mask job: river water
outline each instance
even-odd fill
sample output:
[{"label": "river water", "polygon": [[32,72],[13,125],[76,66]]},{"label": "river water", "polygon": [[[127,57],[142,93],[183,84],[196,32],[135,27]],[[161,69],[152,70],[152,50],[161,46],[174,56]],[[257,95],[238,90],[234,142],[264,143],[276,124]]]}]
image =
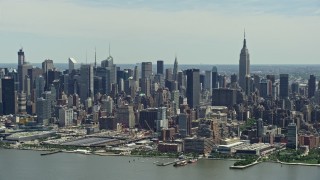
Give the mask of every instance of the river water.
[{"label": "river water", "polygon": [[155,161],[167,161],[170,159],[148,158],[126,157],[87,155],[68,153],[61,153],[44,156],[40,156],[41,152],[33,151],[20,150],[0,149],[0,180],[63,180],[93,180],[97,179],[120,180],[172,180],[204,180],[208,179],[229,180],[272,180],[276,179],[285,180],[320,180],[320,167],[315,167],[282,165],[274,163],[262,163],[252,167],[242,170],[232,170],[228,168],[233,164],[233,161],[219,160],[200,160],[196,163],[181,167],[173,167],[172,165],[161,167],[154,164]]}]

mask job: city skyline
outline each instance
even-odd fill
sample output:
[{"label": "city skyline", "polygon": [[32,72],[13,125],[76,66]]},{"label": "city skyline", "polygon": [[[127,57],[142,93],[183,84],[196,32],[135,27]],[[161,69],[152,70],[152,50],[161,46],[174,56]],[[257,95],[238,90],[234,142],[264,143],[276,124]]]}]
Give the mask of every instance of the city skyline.
[{"label": "city skyline", "polygon": [[3,50],[0,56],[0,63],[16,61],[16,49],[22,46],[26,54],[26,62],[39,63],[46,59],[52,59],[56,63],[67,63],[69,57],[73,57],[80,63],[90,62],[94,62],[95,48],[96,46],[98,63],[109,56],[108,47],[111,43],[111,53],[116,64],[134,64],[135,62],[164,60],[166,64],[172,64],[176,53],[180,64],[238,64],[240,50],[242,46],[243,30],[245,28],[251,56],[251,64],[316,64],[320,56],[318,49],[320,42],[320,36],[318,32],[320,28],[318,21],[320,17],[319,2],[313,0],[307,1],[290,1],[276,2],[277,6],[273,8],[274,2],[251,1],[247,2],[229,1],[225,2],[211,1],[169,1],[153,2],[132,0],[119,2],[115,1],[66,1],[44,2],[36,0],[26,2],[16,1],[0,1],[0,28]]}]

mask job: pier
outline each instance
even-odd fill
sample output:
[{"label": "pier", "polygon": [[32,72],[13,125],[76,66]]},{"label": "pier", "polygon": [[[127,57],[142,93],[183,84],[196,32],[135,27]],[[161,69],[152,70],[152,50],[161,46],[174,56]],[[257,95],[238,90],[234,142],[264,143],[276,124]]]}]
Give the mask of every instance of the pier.
[{"label": "pier", "polygon": [[158,166],[166,166],[174,164],[176,161],[171,161],[173,162],[160,163],[161,162],[154,163]]},{"label": "pier", "polygon": [[252,163],[244,166],[230,166],[230,169],[244,169],[255,165],[261,163],[257,161],[256,161]]},{"label": "pier", "polygon": [[41,153],[41,156],[55,154],[63,151],[59,150],[55,150],[57,151],[51,151],[43,153]]}]

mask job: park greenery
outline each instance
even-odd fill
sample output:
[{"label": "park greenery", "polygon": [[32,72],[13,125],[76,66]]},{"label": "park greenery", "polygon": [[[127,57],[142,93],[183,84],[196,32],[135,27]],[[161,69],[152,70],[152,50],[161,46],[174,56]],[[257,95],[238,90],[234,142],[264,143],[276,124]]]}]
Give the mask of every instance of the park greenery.
[{"label": "park greenery", "polygon": [[244,166],[254,163],[256,160],[257,162],[258,156],[254,155],[247,155],[243,160],[237,161],[234,163],[234,166]]},{"label": "park greenery", "polygon": [[151,150],[151,151],[136,149],[131,151],[131,155],[141,156],[146,157],[162,157],[177,158],[182,155],[187,156],[185,157],[190,157],[195,158],[199,156],[199,154],[195,153],[190,153],[174,152],[162,152]]},{"label": "park greenery", "polygon": [[247,119],[244,124],[243,123],[240,127],[240,131],[244,131],[244,130],[253,126],[254,124],[255,126],[256,120],[257,119]]},{"label": "park greenery", "polygon": [[9,148],[10,146],[10,144],[2,141],[0,141],[0,148]]},{"label": "park greenery", "polygon": [[301,150],[287,149],[285,150],[276,152],[271,156],[268,158],[271,160],[284,162],[289,163],[299,163],[316,164],[320,164],[320,149],[311,149],[308,154],[303,154],[305,153]]},{"label": "park greenery", "polygon": [[178,153],[172,152],[164,153],[157,151],[152,151],[136,150],[132,150],[131,153],[131,155],[134,155],[146,157],[161,157],[163,156],[173,158],[178,158],[181,154],[182,153]]}]

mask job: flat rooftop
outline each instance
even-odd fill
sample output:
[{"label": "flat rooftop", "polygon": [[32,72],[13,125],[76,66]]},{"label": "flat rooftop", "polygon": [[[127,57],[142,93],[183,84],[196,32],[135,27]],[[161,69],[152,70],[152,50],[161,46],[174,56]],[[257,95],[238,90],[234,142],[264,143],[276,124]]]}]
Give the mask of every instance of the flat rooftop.
[{"label": "flat rooftop", "polygon": [[114,141],[118,141],[116,139],[95,137],[90,137],[86,138],[82,138],[78,139],[63,143],[61,145],[78,146],[92,146],[106,143]]}]

